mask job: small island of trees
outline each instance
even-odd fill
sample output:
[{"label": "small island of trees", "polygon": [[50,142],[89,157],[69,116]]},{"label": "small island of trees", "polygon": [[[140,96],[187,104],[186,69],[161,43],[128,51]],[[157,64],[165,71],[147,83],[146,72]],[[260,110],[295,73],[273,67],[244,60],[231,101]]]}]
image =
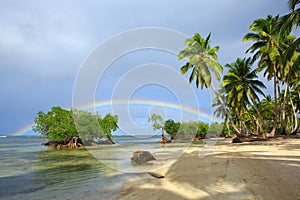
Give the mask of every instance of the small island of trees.
[{"label": "small island of trees", "polygon": [[45,137],[50,141],[42,143],[45,145],[52,146],[58,148],[77,148],[86,145],[109,144],[114,144],[113,139],[112,131],[116,131],[118,128],[118,116],[109,114],[106,114],[103,118],[97,113],[93,113],[86,111],[73,109],[69,110],[64,109],[59,106],[54,106],[49,112],[45,113],[40,111],[34,119],[34,123],[33,130],[40,133],[44,139]]}]

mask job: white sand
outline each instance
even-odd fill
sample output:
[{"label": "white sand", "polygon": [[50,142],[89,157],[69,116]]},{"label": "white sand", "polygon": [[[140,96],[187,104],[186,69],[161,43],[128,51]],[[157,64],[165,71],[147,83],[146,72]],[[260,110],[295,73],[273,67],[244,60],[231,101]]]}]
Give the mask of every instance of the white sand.
[{"label": "white sand", "polygon": [[141,175],[131,179],[125,184],[124,189],[119,195],[111,199],[164,199],[168,200],[173,199],[300,199],[300,139],[283,140],[237,144],[231,144],[229,140],[223,140],[212,147],[213,149],[207,155],[203,157],[203,150],[192,148],[172,165],[156,171],[166,177],[163,179],[156,179],[146,174]]}]

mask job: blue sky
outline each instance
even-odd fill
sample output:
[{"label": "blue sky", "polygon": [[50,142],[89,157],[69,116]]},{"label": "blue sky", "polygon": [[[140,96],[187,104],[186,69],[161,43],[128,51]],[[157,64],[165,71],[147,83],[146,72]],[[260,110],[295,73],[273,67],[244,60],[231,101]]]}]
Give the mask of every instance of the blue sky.
[{"label": "blue sky", "polygon": [[[90,1],[37,1],[30,0],[24,1],[16,0],[6,1],[0,0],[0,82],[1,88],[0,97],[1,101],[0,108],[0,135],[9,135],[32,123],[38,111],[48,111],[53,105],[59,105],[65,108],[71,108],[74,83],[80,67],[92,50],[112,36],[131,29],[147,27],[158,27],[174,30],[190,36],[197,32],[204,36],[212,31],[212,45],[220,45],[219,60],[222,65],[232,62],[238,57],[243,57],[245,51],[250,44],[242,43],[242,38],[248,31],[249,26],[257,17],[264,17],[268,14],[284,14],[288,12],[287,1],[279,0],[216,0],[207,1],[199,0],[178,1],[174,0],[160,1],[156,0]],[[157,63],[165,65],[179,71],[180,66],[185,62],[178,61],[176,55],[156,50],[143,50],[132,52],[119,58],[112,63],[99,82],[95,94],[95,101],[105,101],[112,98],[114,89],[119,85],[123,86],[130,83],[120,83],[119,80],[131,70],[140,65],[151,63]],[[175,103],[179,101],[171,87],[183,89],[175,79],[174,86],[162,87],[157,84],[140,85],[136,90],[132,91],[131,100],[144,99]],[[127,111],[134,122],[138,126],[144,126],[147,115],[152,112],[159,112],[167,117],[176,117],[175,111],[158,106],[142,105],[136,106],[130,105]],[[211,113],[209,91],[195,91],[200,110],[206,113]],[[136,79],[142,79],[148,74],[140,74]],[[102,113],[109,112],[109,108],[102,108]],[[167,76],[169,80],[173,79]]]}]

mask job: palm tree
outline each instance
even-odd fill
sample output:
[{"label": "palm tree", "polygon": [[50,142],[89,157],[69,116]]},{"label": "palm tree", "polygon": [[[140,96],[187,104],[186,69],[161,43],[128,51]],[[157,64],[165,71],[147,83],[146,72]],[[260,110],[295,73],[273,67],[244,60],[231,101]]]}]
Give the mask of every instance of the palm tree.
[{"label": "palm tree", "polygon": [[235,62],[226,65],[229,69],[223,80],[222,85],[227,93],[228,95],[229,104],[232,109],[235,109],[240,120],[242,117],[242,111],[247,112],[249,104],[251,99],[252,104],[258,115],[260,120],[263,124],[265,129],[266,127],[263,119],[261,116],[259,111],[257,107],[257,102],[259,99],[258,94],[264,96],[262,89],[266,88],[264,84],[260,81],[258,79],[257,73],[257,69],[251,70],[252,63],[250,58],[238,58]]},{"label": "palm tree", "polygon": [[[229,136],[230,134],[230,130],[228,122],[228,117],[225,112],[221,103],[218,97],[213,98],[212,107],[215,107],[214,115],[217,117],[225,118],[224,119],[224,124],[223,128],[222,133],[225,133],[225,125]],[[223,99],[224,104],[228,107],[228,105],[224,88],[221,88],[218,93],[219,93],[220,98]]]},{"label": "palm tree", "polygon": [[178,59],[181,60],[187,57],[188,62],[181,67],[181,73],[185,75],[187,71],[191,69],[192,71],[189,80],[190,83],[196,80],[196,87],[198,88],[200,84],[201,90],[205,85],[206,89],[210,87],[219,99],[225,112],[229,119],[235,131],[239,134],[241,133],[234,124],[228,111],[223,101],[218,94],[218,93],[212,82],[212,78],[211,71],[219,82],[220,78],[221,78],[219,72],[223,72],[223,67],[218,63],[217,58],[217,53],[219,49],[219,45],[211,48],[210,43],[211,32],[206,38],[204,38],[196,32],[192,38],[188,38],[185,42],[185,49],[179,52]]},{"label": "palm tree", "polygon": [[297,5],[300,4],[300,1],[298,0],[289,0],[288,3],[289,8],[291,11],[291,12],[281,17],[280,24],[279,24],[281,28],[281,33],[287,33],[291,32],[294,27],[299,27],[300,25],[300,8],[296,8]]},{"label": "palm tree", "polygon": [[[288,47],[285,53],[283,61],[285,65],[287,65],[288,70],[284,70],[287,72],[282,76],[285,77],[285,92],[281,109],[282,117],[281,129],[282,133],[285,133],[285,107],[287,99],[288,92],[291,85],[290,82],[294,77],[293,76],[298,72],[299,73],[300,58],[298,53],[300,49],[300,38],[295,39],[288,41],[290,42]],[[298,28],[300,25],[300,8],[295,8],[300,4],[300,0],[289,0],[288,3],[289,8],[291,12],[281,17],[279,25],[281,27],[280,31],[281,35],[288,35],[294,28]]]},{"label": "palm tree", "polygon": [[265,70],[264,75],[265,77],[267,74],[267,79],[270,80],[273,78],[274,84],[274,97],[275,111],[273,127],[271,134],[272,136],[275,135],[276,130],[278,110],[277,101],[277,92],[278,76],[278,72],[282,67],[282,63],[281,50],[279,46],[281,41],[278,25],[279,23],[279,16],[272,17],[271,15],[268,15],[266,19],[261,18],[257,19],[251,24],[249,28],[251,32],[246,34],[243,39],[244,42],[252,41],[255,43],[250,46],[246,52],[254,53],[253,57],[253,61],[260,58],[258,65],[258,70],[261,71]]},{"label": "palm tree", "polygon": [[259,102],[258,102],[257,106],[259,111],[265,122],[268,128],[267,129],[268,131],[272,130],[273,126],[274,112],[274,101],[270,95],[267,95],[264,99]]}]

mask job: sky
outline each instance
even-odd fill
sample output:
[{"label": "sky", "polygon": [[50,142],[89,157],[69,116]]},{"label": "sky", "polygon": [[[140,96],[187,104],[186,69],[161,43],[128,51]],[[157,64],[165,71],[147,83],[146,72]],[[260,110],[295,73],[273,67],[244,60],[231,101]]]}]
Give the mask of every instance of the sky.
[{"label": "sky", "polygon": [[[103,52],[110,56],[121,48],[116,42],[108,47],[104,47],[111,41],[115,41],[119,37],[126,42],[124,36],[128,31],[146,29],[146,35],[136,35],[136,40],[128,40],[122,47],[149,40],[154,37],[147,28],[158,29],[187,37],[191,37],[195,32],[205,37],[212,31],[212,46],[220,45],[220,49],[218,53],[219,61],[222,65],[233,62],[236,58],[245,56],[245,51],[251,44],[242,42],[242,38],[248,31],[249,25],[256,19],[260,17],[265,18],[268,14],[281,15],[288,13],[287,0],[189,0],[185,1],[173,0],[130,0],[116,1],[106,0],[92,1],[66,0],[62,1],[6,0],[0,0],[0,103],[0,135],[30,134],[28,131],[38,111],[46,112],[57,105],[67,109],[76,106],[74,97],[79,85],[82,91],[94,91],[90,94],[78,93],[79,97],[83,99],[89,95],[94,98],[85,102],[99,105],[95,107],[80,105],[84,109],[98,110],[102,116],[109,112],[120,116],[121,130],[126,133],[134,132],[138,133],[151,131],[147,119],[150,114],[157,113],[167,119],[184,120],[198,119],[206,121],[212,113],[211,102],[211,90],[200,90],[188,85],[187,76],[180,76],[180,67],[185,63],[177,59],[177,52],[167,51],[163,48],[144,48],[120,54],[103,67],[104,60],[93,60],[90,56],[96,51],[102,48]],[[84,70],[85,63],[92,61],[94,65],[104,70],[102,74],[96,73],[91,73],[82,80],[78,81]],[[174,41],[170,37],[159,40],[163,47],[165,41],[184,47],[184,41],[178,40]],[[91,80],[94,75],[97,82],[93,83],[93,87],[82,89]],[[265,82],[268,88],[266,92],[271,92],[271,84]],[[102,54],[96,54],[97,58],[103,58]],[[180,105],[187,109],[181,109],[175,106]],[[113,106],[108,105],[113,99]]]}]

